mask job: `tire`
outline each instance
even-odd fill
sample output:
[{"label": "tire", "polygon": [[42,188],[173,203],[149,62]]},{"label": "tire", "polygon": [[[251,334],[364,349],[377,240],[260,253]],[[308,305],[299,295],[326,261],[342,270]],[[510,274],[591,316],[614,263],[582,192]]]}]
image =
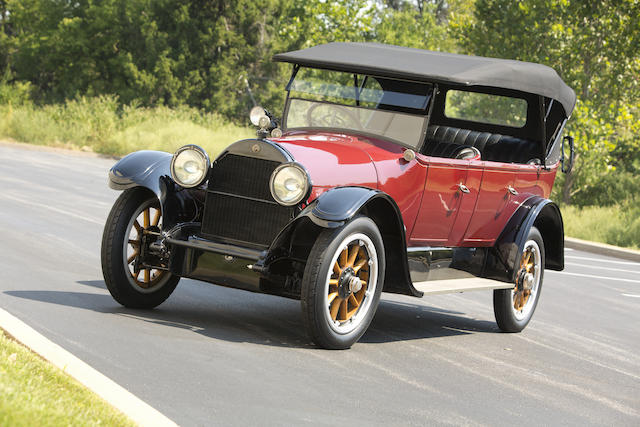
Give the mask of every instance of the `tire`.
[{"label": "tire", "polygon": [[522,286],[520,290],[517,283],[514,288],[494,290],[493,300],[495,318],[499,328],[504,332],[520,332],[525,328],[531,319],[536,308],[541,294],[545,264],[545,251],[542,237],[537,228],[532,227],[529,232],[520,261],[516,282],[527,283],[526,274],[532,274],[530,283]]},{"label": "tire", "polygon": [[367,329],[373,318],[379,302],[384,283],[385,267],[385,257],[383,240],[375,223],[369,218],[359,216],[340,228],[323,230],[318,237],[310,253],[303,277],[301,293],[301,303],[306,330],[312,340],[317,346],[328,349],[347,349],[360,339]]},{"label": "tire", "polygon": [[[158,200],[154,194],[143,188],[139,187],[125,190],[116,201],[112,208],[105,225],[102,242],[101,256],[103,276],[108,290],[116,301],[125,307],[134,308],[154,308],[166,300],[176,287],[180,277],[172,275],[167,271],[152,269],[140,269],[134,278],[133,265],[138,262],[140,246],[142,241],[142,230],[159,230],[161,222],[161,213]],[[139,239],[136,246],[136,235]],[[144,275],[141,280],[140,274]]]}]

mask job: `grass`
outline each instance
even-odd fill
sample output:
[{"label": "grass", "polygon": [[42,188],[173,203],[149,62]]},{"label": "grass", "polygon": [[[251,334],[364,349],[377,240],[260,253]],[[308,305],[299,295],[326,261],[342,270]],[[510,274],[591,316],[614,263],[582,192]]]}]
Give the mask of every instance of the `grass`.
[{"label": "grass", "polygon": [[0,426],[62,426],[77,425],[88,426],[95,425],[134,426],[134,423],[121,413],[59,369],[49,364],[20,344],[8,338],[0,330]]},{"label": "grass", "polygon": [[250,128],[236,125],[216,114],[203,112],[195,108],[181,107],[173,109],[166,107],[145,108],[134,106],[120,106],[114,97],[81,98],[61,104],[38,106],[29,103],[13,106],[9,104],[0,105],[0,137],[9,138],[22,142],[83,150],[112,155],[122,155],[141,149],[150,149],[172,152],[181,146],[187,144],[197,144],[206,149],[212,158],[232,142],[255,135],[255,131]]},{"label": "grass", "polygon": [[563,206],[561,209],[563,217],[566,235],[580,239],[599,242],[636,249],[640,249],[640,203],[633,202],[624,205],[579,207],[573,206]]}]

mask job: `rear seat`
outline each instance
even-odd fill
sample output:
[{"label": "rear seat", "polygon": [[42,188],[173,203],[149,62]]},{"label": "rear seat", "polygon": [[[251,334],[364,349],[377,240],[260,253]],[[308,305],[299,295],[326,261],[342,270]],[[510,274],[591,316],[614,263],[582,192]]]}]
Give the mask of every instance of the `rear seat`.
[{"label": "rear seat", "polygon": [[427,128],[426,141],[422,151],[426,155],[438,157],[452,157],[461,146],[473,146],[480,151],[482,160],[510,163],[526,163],[533,159],[541,157],[539,144],[528,140],[504,135],[445,126],[432,125]]}]

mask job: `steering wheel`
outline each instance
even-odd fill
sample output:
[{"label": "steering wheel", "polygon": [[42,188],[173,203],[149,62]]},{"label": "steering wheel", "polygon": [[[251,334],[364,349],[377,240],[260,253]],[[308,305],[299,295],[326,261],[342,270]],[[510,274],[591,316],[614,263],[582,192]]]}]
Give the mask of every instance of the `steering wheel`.
[{"label": "steering wheel", "polygon": [[[339,105],[324,103],[314,103],[307,111],[306,115],[308,127],[333,127],[349,129],[355,129],[362,130],[362,126],[357,116],[351,111],[345,107]],[[321,109],[318,113],[314,113],[319,107],[325,107],[328,111],[323,115]],[[351,123],[355,126],[347,126]]]}]

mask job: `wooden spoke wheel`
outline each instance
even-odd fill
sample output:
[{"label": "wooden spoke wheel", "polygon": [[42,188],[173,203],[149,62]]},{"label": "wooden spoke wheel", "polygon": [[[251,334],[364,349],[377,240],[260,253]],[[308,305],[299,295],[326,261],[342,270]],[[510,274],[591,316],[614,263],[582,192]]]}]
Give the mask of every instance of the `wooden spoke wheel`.
[{"label": "wooden spoke wheel", "polygon": [[542,285],[544,269],[544,262],[545,256],[543,240],[538,230],[532,226],[526,241],[519,261],[515,284],[513,289],[494,290],[494,312],[499,328],[506,332],[518,332],[525,328],[532,317],[537,305]]},{"label": "wooden spoke wheel", "polygon": [[129,270],[133,281],[133,285],[140,287],[142,292],[152,289],[162,283],[164,271],[145,265],[140,256],[142,247],[146,240],[151,240],[153,233],[158,233],[161,228],[161,210],[159,204],[156,199],[140,206],[138,210],[133,214],[127,229],[128,233],[123,252],[124,260],[126,266]]},{"label": "wooden spoke wheel", "polygon": [[154,194],[145,189],[138,187],[124,191],[114,204],[104,228],[101,257],[103,274],[107,288],[116,301],[127,307],[138,308],[152,308],[163,302],[173,291],[180,279],[164,269],[167,263],[150,252],[149,244],[155,241],[162,227],[162,213],[158,200]]},{"label": "wooden spoke wheel", "polygon": [[366,236],[361,233],[347,237],[344,247],[335,254],[332,266],[327,279],[327,305],[326,310],[333,325],[338,332],[350,329],[357,318],[355,316],[365,304],[364,299],[371,295],[371,290],[375,290],[375,282],[369,287],[370,270],[375,275],[377,268],[377,254],[372,241]]},{"label": "wooden spoke wheel", "polygon": [[323,231],[318,238],[310,254],[303,279],[301,298],[306,327],[313,341],[321,347],[335,349],[348,348],[363,335],[372,319],[378,304],[383,284],[385,266],[384,245],[378,229],[373,221],[365,217],[358,217],[339,229]]}]

